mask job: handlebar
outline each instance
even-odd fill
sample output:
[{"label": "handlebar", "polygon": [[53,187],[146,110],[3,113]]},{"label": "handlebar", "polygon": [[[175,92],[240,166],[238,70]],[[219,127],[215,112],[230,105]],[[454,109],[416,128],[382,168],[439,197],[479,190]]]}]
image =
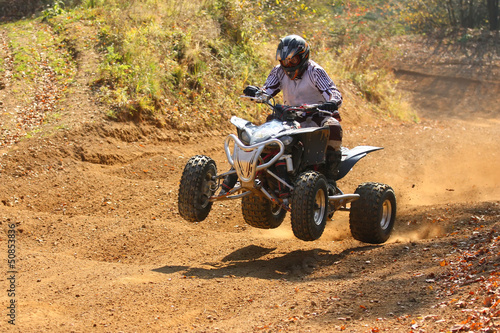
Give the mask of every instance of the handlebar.
[{"label": "handlebar", "polygon": [[288,120],[294,120],[298,117],[304,117],[312,115],[315,113],[319,113],[331,116],[334,114],[332,112],[320,109],[322,104],[304,104],[300,106],[291,106],[279,104],[274,103],[273,97],[269,95],[264,93],[263,91],[259,91],[255,96],[240,95],[241,98],[248,98],[258,103],[262,103],[267,105],[273,110],[273,114],[277,115],[279,119]]}]

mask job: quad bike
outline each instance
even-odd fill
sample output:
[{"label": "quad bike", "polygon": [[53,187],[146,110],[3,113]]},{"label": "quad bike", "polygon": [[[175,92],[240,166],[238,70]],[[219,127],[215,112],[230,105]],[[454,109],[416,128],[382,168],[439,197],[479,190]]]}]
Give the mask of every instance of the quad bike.
[{"label": "quad bike", "polygon": [[[329,131],[329,127],[313,127],[301,128],[300,124],[296,121],[297,117],[312,117],[316,113],[331,113],[319,109],[320,105],[304,105],[297,108],[276,104],[272,98],[260,91],[255,96],[244,96],[269,106],[274,110],[270,120],[259,126],[236,116],[231,117],[231,123],[236,126],[238,135],[231,134],[225,139],[224,147],[228,162],[233,167],[227,172],[218,174],[215,161],[208,156],[198,155],[191,158],[187,163],[183,172],[178,193],[178,207],[180,215],[186,220],[192,222],[199,222],[205,220],[211,210],[213,202],[222,200],[241,199],[243,217],[246,223],[256,228],[269,229],[280,227],[288,211],[294,235],[301,240],[310,241],[318,239],[324,231],[327,219],[332,217],[334,212],[340,210],[348,210],[351,235],[361,242],[376,244],[384,243],[389,237],[393,229],[396,216],[396,199],[393,189],[388,185],[372,182],[366,182],[358,186],[354,194],[344,194],[338,187],[336,182],[345,176],[358,161],[369,153],[383,148],[368,146],[359,146],[352,149],[343,148],[339,174],[335,182],[327,180],[323,171],[325,167],[325,156]],[[236,173],[239,182],[224,196],[215,195],[225,177]],[[284,198],[280,195],[286,191],[290,195]]]}]

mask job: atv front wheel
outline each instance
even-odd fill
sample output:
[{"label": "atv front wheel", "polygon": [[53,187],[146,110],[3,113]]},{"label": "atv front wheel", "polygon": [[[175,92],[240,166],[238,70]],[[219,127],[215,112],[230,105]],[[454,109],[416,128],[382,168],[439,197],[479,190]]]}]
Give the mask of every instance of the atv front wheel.
[{"label": "atv front wheel", "polygon": [[355,193],[361,195],[359,199],[351,203],[349,219],[351,233],[354,238],[362,242],[374,244],[380,244],[385,242],[389,238],[394,226],[396,215],[396,199],[393,189],[389,186],[384,184],[368,182],[359,185]]},{"label": "atv front wheel", "polygon": [[216,163],[208,156],[198,155],[191,158],[187,163],[182,174],[178,195],[178,209],[181,217],[190,222],[199,222],[204,220],[208,216],[213,203],[208,200],[213,195],[216,183],[212,178],[217,175]]},{"label": "atv front wheel", "polygon": [[253,195],[246,196],[242,198],[242,212],[245,222],[251,226],[256,228],[267,229],[273,229],[279,227],[283,221],[286,215],[286,210],[280,206],[273,203],[269,200],[260,196],[252,194]]},{"label": "atv front wheel", "polygon": [[298,238],[305,241],[312,241],[318,239],[322,234],[326,225],[328,213],[328,200],[327,181],[325,177],[319,173],[314,171],[308,171],[300,174],[292,195],[291,223],[294,235]]}]

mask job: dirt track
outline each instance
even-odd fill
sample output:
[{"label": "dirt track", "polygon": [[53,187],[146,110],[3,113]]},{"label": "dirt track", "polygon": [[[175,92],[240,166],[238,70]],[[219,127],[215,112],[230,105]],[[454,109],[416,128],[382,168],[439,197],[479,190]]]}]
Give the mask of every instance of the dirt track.
[{"label": "dirt track", "polygon": [[[346,147],[366,144],[386,147],[383,151],[368,155],[340,184],[344,192],[351,192],[362,181],[377,181],[389,184],[396,190],[398,202],[398,218],[394,236],[383,246],[369,246],[351,239],[346,213],[337,213],[320,240],[305,243],[294,238],[288,220],[278,229],[269,231],[255,229],[245,225],[237,202],[216,204],[207,221],[193,225],[180,219],[177,209],[177,189],[182,170],[188,158],[196,154],[206,154],[215,159],[220,170],[228,169],[221,147],[226,133],[166,133],[155,128],[89,120],[102,118],[98,111],[84,124],[48,137],[25,140],[4,151],[0,159],[0,215],[2,262],[6,263],[8,226],[16,224],[16,326],[9,325],[5,307],[10,303],[7,267],[2,263],[0,277],[1,331],[38,332],[146,332],[328,332],[335,331],[358,332],[442,332],[488,328],[492,332],[499,327],[498,299],[500,204],[500,156],[498,94],[486,93],[475,98],[497,107],[482,113],[469,102],[456,115],[448,108],[445,117],[439,108],[424,108],[424,102],[439,97],[452,102],[453,97],[436,90],[429,91],[427,79],[449,77],[443,73],[417,74],[401,69],[402,89],[411,90],[424,118],[420,124],[389,123],[381,121],[344,126]],[[85,96],[78,105],[82,111],[100,110]],[[80,75],[79,83],[84,87],[88,78]],[[8,100],[8,84],[0,96]]]}]

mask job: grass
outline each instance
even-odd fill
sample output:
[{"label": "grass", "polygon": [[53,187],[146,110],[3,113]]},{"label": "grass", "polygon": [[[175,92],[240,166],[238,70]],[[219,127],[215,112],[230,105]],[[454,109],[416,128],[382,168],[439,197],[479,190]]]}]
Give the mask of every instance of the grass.
[{"label": "grass", "polygon": [[3,27],[9,31],[8,35],[10,42],[10,47],[13,51],[14,67],[14,72],[13,77],[18,79],[33,80],[42,70],[40,63],[44,62],[54,70],[60,81],[68,80],[74,75],[75,69],[75,64],[70,55],[66,47],[60,39],[54,38],[55,34],[51,30],[50,26],[42,25],[42,30],[37,30],[41,27],[27,20],[11,24],[6,25]]},{"label": "grass", "polygon": [[404,30],[394,19],[397,11],[390,0],[364,1],[303,1],[262,0],[257,2],[248,0],[164,0],[144,0],[138,1],[116,0],[87,0],[79,7],[67,8],[59,1],[34,21],[43,21],[46,29],[35,32],[29,19],[7,27],[16,59],[16,78],[29,81],[34,75],[33,71],[39,70],[35,64],[43,56],[56,71],[60,84],[68,84],[74,76],[75,66],[69,41],[73,38],[66,27],[76,21],[93,27],[96,38],[88,37],[89,46],[97,49],[103,54],[98,77],[93,84],[101,99],[110,106],[109,118],[118,120],[152,121],[162,126],[181,129],[203,128],[222,125],[232,115],[237,114],[255,121],[263,121],[266,111],[238,98],[247,84],[262,85],[270,69],[275,66],[274,53],[280,37],[293,33],[302,35],[312,44],[313,56],[330,74],[341,90],[351,86],[379,115],[413,121],[417,119],[403,99],[394,89],[395,79],[390,69],[392,50],[381,41],[386,37]]},{"label": "grass", "polygon": [[[71,84],[76,73],[76,64],[73,57],[63,39],[54,30],[51,26],[40,22],[40,19],[27,19],[4,24],[0,26],[7,37],[8,47],[1,51],[2,60],[0,68],[5,72],[7,64],[4,59],[11,57],[12,61],[9,65],[10,74],[9,83],[9,98],[16,100],[16,107],[21,108],[31,106],[39,102],[44,103],[45,97],[49,100],[60,98],[67,87]],[[31,120],[27,119],[5,119],[5,127],[13,133],[17,131],[20,136],[27,129],[26,138],[30,138],[39,132],[38,128],[24,127]],[[47,121],[55,120],[60,116],[54,108],[42,110]],[[40,92],[40,88],[48,85],[50,89],[46,92],[52,95],[43,96],[44,92]]]}]

